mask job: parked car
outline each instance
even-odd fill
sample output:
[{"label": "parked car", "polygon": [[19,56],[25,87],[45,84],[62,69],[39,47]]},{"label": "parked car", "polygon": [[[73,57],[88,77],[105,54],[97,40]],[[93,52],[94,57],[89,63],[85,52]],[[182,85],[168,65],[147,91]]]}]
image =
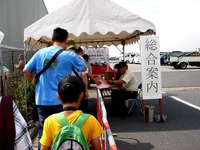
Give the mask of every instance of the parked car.
[{"label": "parked car", "polygon": [[120,60],[120,58],[115,56],[113,57],[109,57],[109,60]]},{"label": "parked car", "polygon": [[200,67],[200,53],[198,52],[185,52],[180,56],[172,56],[170,57],[170,61],[169,61],[171,65],[172,66],[176,69],[186,69],[188,65],[195,66],[196,66]]},{"label": "parked car", "polygon": [[141,58],[140,54],[138,54],[134,56],[133,61],[135,64],[141,64]]},{"label": "parked car", "polygon": [[130,54],[129,56],[128,63],[135,63],[133,62],[135,54]]},{"label": "parked car", "polygon": [[160,64],[162,65],[166,65],[167,63],[167,54],[161,54],[160,57]]},{"label": "parked car", "polygon": [[[125,57],[124,61],[126,61],[128,63],[133,63],[133,57],[136,55],[133,53],[129,53],[125,55]],[[123,58],[123,56],[121,59],[122,62]]]}]

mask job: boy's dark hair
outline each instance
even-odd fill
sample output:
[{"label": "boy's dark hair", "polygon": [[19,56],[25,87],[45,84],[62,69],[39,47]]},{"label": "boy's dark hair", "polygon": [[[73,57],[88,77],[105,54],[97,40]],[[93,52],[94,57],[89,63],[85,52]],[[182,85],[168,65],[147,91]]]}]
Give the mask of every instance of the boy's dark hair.
[{"label": "boy's dark hair", "polygon": [[85,54],[83,56],[84,59],[89,59],[89,55]]},{"label": "boy's dark hair", "polygon": [[115,64],[114,67],[114,69],[119,69],[120,65],[119,67],[119,64]]},{"label": "boy's dark hair", "polygon": [[81,81],[78,77],[71,75],[67,75],[69,76],[65,76],[59,81],[58,88],[58,94],[60,95],[61,99],[62,102],[65,103],[71,103],[79,101],[78,100],[78,96],[79,98],[80,93],[84,91],[84,88]]},{"label": "boy's dark hair", "polygon": [[75,53],[76,49],[75,47],[74,47],[70,47],[69,50],[73,50]]},{"label": "boy's dark hair", "polygon": [[68,31],[64,29],[57,27],[59,28],[54,29],[52,39],[53,41],[64,42],[68,37]]},{"label": "boy's dark hair", "polygon": [[83,52],[83,50],[80,46],[77,50],[76,48],[75,51],[77,53]]},{"label": "boy's dark hair", "polygon": [[125,62],[119,62],[119,67],[118,65],[119,69],[123,67],[128,67],[127,63]]}]

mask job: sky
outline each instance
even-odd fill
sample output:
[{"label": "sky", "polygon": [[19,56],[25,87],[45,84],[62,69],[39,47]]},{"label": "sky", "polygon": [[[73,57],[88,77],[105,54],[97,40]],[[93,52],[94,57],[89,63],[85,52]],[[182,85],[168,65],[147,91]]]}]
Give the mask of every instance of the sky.
[{"label": "sky", "polygon": [[[159,37],[160,41],[160,51],[168,52],[173,51],[194,51],[198,48],[200,48],[200,8],[199,10],[200,4],[200,0],[111,0],[114,2],[132,12],[154,23],[156,27],[156,33]],[[66,0],[44,0],[45,3],[49,12],[51,12],[60,7],[68,1]],[[134,44],[126,47],[126,52],[139,52],[139,44]],[[115,56],[113,55],[118,55],[121,53],[113,46],[110,47],[110,55]],[[121,49],[121,46],[118,47]]]}]

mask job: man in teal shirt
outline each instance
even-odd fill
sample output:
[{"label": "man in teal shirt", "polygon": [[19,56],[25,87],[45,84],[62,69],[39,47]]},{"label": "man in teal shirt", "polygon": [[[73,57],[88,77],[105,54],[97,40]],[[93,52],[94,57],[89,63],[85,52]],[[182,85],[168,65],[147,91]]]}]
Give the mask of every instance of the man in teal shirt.
[{"label": "man in teal shirt", "polygon": [[[40,124],[39,133],[39,139],[41,138],[43,127],[44,122],[46,118],[52,114],[57,113],[62,111],[62,107],[61,102],[57,100],[56,95],[59,80],[64,76],[71,74],[72,70],[75,69],[78,71],[85,71],[86,67],[84,63],[84,60],[81,60],[74,52],[70,51],[64,51],[58,55],[56,59],[51,65],[38,79],[36,85],[36,102],[39,118],[39,126]],[[27,77],[29,81],[33,81],[32,80],[34,76],[33,72],[39,73],[55,54],[57,52],[61,49],[65,49],[67,45],[67,42],[68,34],[67,30],[60,28],[56,28],[53,33],[52,40],[53,46],[39,50],[30,60],[26,65],[23,71]]]}]

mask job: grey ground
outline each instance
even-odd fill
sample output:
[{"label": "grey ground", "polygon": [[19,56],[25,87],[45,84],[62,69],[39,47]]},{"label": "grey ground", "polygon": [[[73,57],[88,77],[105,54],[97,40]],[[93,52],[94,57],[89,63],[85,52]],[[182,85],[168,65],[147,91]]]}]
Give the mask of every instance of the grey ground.
[{"label": "grey ground", "polygon": [[[108,120],[110,124],[113,133],[119,150],[200,150],[200,111],[189,106],[179,102],[169,97],[171,96],[175,96],[183,100],[193,104],[200,107],[200,68],[195,67],[191,67],[187,69],[183,70],[176,70],[169,66],[162,66],[162,73],[163,99],[163,108],[164,114],[168,116],[168,121],[164,123],[142,123],[142,117],[138,109],[139,108],[134,108],[131,113],[131,115],[127,117],[123,120],[119,113],[114,113],[108,112]],[[95,105],[96,91],[94,87],[90,90],[90,94],[89,109],[91,110],[92,114],[96,115]],[[129,67],[135,74],[141,83],[141,72],[139,64],[130,64]],[[150,100],[146,102],[148,104],[156,106],[155,114],[159,114],[158,104],[158,100]],[[37,137],[34,143],[35,148],[37,144]],[[109,105],[109,100],[105,101],[106,107],[108,103]]]}]

